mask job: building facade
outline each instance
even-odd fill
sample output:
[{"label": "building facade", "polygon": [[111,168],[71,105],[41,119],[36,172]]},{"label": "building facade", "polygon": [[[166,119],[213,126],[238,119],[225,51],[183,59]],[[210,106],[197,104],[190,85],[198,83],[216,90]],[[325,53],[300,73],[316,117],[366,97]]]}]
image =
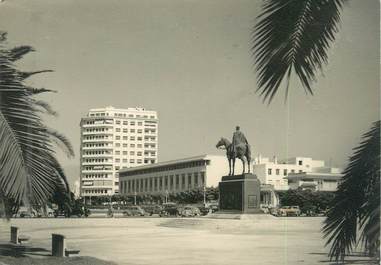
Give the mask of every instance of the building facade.
[{"label": "building facade", "polygon": [[112,195],[119,193],[119,177],[118,172],[120,169],[156,163],[158,160],[158,117],[156,111],[148,110],[141,108],[135,108],[119,109],[111,107],[91,109],[86,116],[82,118],[80,123],[81,131],[80,158],[80,191],[82,197],[86,197]]},{"label": "building facade", "polygon": [[259,156],[255,160],[253,164],[253,171],[257,176],[260,180],[262,184],[269,184],[273,186],[275,190],[285,190],[289,189],[288,181],[287,176],[291,174],[307,172],[311,172],[317,168],[323,168],[325,165],[324,161],[320,160],[313,160],[312,158],[300,157],[296,157],[278,161],[278,160],[275,156],[272,160]]},{"label": "building facade", "polygon": [[343,176],[340,169],[336,168],[317,168],[310,172],[306,172],[291,174],[287,175],[288,184],[290,189],[296,189],[300,188],[304,190],[308,189],[314,191],[336,191],[339,184]]},{"label": "building facade", "polygon": [[[217,187],[221,177],[228,174],[229,169],[227,160],[225,156],[209,155],[201,155],[187,158],[147,165],[134,168],[124,168],[119,171],[120,185],[120,193],[123,195],[129,195],[160,194],[173,193],[206,187]],[[236,163],[236,172],[242,172],[242,167],[241,163]]]}]

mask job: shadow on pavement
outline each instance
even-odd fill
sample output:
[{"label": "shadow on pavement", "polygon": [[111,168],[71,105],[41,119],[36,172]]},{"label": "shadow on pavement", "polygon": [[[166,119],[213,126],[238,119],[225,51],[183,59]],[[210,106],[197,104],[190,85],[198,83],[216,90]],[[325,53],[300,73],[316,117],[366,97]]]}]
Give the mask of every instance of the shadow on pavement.
[{"label": "shadow on pavement", "polygon": [[8,243],[10,244],[0,244],[0,256],[24,257],[31,256],[51,256],[51,254],[49,250],[43,248],[33,247],[25,245],[16,245],[12,244]]}]

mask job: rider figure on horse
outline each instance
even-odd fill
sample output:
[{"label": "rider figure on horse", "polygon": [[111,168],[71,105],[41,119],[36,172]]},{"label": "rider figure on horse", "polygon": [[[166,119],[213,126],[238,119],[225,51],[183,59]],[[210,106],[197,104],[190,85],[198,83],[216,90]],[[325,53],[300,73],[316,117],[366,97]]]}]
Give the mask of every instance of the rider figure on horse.
[{"label": "rider figure on horse", "polygon": [[238,126],[236,126],[236,130],[233,134],[232,141],[233,151],[236,155],[236,149],[238,145],[243,144],[250,148],[250,145],[249,145],[247,140],[244,134],[240,131],[240,127]]}]

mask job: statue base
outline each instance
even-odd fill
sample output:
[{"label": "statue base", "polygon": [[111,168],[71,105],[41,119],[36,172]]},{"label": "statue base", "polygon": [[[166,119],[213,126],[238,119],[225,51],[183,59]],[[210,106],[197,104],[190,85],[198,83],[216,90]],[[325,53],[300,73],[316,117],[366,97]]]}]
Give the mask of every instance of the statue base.
[{"label": "statue base", "polygon": [[219,191],[220,193],[219,206],[221,213],[246,214],[254,214],[263,213],[260,209],[260,182],[256,175],[250,173],[246,173],[241,175],[227,176],[223,176],[221,182],[219,182]]}]

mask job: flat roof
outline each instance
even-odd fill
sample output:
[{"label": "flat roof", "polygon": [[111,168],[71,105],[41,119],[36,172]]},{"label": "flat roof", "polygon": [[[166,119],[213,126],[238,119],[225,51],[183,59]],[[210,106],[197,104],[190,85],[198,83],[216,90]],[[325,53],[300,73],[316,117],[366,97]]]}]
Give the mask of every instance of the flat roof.
[{"label": "flat roof", "polygon": [[144,169],[150,169],[165,166],[173,165],[181,163],[197,161],[202,160],[208,160],[209,155],[205,154],[203,155],[202,155],[190,157],[180,159],[172,160],[150,164],[135,167],[125,168],[119,170],[119,173],[127,172]]},{"label": "flat roof", "polygon": [[310,172],[304,172],[300,173],[292,173],[285,177],[287,179],[315,179],[338,180],[342,178],[343,176],[343,174],[337,173],[328,173]]}]

